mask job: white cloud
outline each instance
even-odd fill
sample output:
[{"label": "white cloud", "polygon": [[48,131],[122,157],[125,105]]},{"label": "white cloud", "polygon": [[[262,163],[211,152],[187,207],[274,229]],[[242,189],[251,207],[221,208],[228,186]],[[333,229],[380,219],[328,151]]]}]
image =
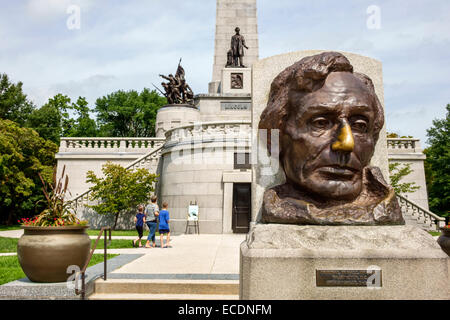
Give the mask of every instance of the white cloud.
[{"label": "white cloud", "polygon": [[[158,73],[173,73],[181,56],[188,81],[196,93],[204,93],[211,78],[214,51],[215,0],[92,1],[84,0],[32,0],[25,2],[5,2],[0,13],[0,36],[2,43],[0,54],[0,72],[7,72],[14,81],[23,81],[26,92],[39,105],[60,90],[73,98],[85,95],[92,104],[95,98],[118,89],[141,89],[161,82]],[[406,6],[402,0],[377,1],[381,9],[382,28],[378,30],[367,30],[367,6],[374,4],[372,0],[336,2],[331,0],[315,1],[281,0],[258,0],[258,21],[260,58],[291,51],[310,49],[343,50],[370,56],[382,61],[383,65],[387,122],[390,126],[418,136],[423,139],[432,119],[443,116],[445,103],[450,102],[448,95],[450,65],[447,61],[450,50],[450,21],[447,17],[450,10],[450,3],[445,0],[426,1],[410,0]],[[81,30],[71,31],[66,29],[67,8],[71,3],[81,7]]]}]

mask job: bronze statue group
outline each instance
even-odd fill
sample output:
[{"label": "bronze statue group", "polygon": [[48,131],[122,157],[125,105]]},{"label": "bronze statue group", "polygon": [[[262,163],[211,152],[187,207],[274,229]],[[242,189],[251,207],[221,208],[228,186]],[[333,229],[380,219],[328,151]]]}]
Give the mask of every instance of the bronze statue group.
[{"label": "bronze statue group", "polygon": [[186,83],[185,76],[185,72],[181,64],[181,58],[175,76],[170,73],[167,77],[162,74],[158,75],[169,82],[162,82],[161,84],[164,90],[164,93],[155,86],[167,99],[169,104],[193,104],[194,100],[194,94],[190,86]]}]

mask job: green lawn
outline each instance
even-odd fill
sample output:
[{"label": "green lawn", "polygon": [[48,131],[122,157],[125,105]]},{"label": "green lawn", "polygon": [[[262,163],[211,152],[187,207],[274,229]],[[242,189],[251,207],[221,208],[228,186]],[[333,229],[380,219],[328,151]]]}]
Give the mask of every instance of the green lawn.
[{"label": "green lawn", "polygon": [[[112,231],[112,236],[136,236],[137,239],[137,231],[133,229],[134,230],[116,230]],[[100,230],[92,229],[90,229],[86,232],[91,236],[98,236],[100,232]],[[149,233],[149,231],[145,229],[144,230],[144,237],[147,237]],[[159,234],[160,233],[156,232],[155,236],[159,236]]]},{"label": "green lawn", "polygon": [[[17,243],[19,239],[11,238],[0,237],[0,253],[12,253],[17,252]],[[133,248],[132,247],[132,245],[131,240],[127,240],[113,239],[111,243],[108,247],[108,249]],[[104,247],[104,241],[103,237],[102,237],[98,244],[97,249],[103,249]],[[91,248],[92,248],[96,240],[92,239],[91,242]],[[144,246],[145,244],[146,238],[145,240],[144,238],[142,242]]]},{"label": "green lawn", "polygon": [[0,253],[10,253],[17,252],[17,243],[19,239],[14,238],[10,238],[0,237]]},{"label": "green lawn", "polygon": [[[113,239],[111,242],[111,244],[106,248],[111,249],[132,248],[133,248],[132,244],[132,240]],[[103,236],[101,240],[100,240],[96,249],[103,249],[104,247],[104,241]],[[95,240],[94,239],[90,240],[92,241],[91,248],[94,246],[95,242]],[[142,242],[144,246],[145,245],[146,239],[144,241],[144,238]]]},{"label": "green lawn", "polygon": [[429,235],[430,234],[433,236],[440,236],[441,234],[441,232],[437,231],[429,231]]},{"label": "green lawn", "polygon": [[[16,280],[26,277],[21,268],[18,260],[17,256],[0,256],[0,285]],[[88,266],[92,266],[97,264],[103,262],[103,254],[94,254]],[[106,259],[110,259],[118,255],[116,254],[108,254]]]},{"label": "green lawn", "polygon": [[21,229],[20,225],[14,225],[10,226],[0,225],[0,231],[4,231],[15,230]]}]

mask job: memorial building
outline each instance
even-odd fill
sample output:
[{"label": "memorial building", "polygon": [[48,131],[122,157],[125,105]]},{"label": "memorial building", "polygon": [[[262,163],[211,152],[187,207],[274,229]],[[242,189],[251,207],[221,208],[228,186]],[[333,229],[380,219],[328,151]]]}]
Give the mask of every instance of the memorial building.
[{"label": "memorial building", "polygon": [[[79,216],[88,220],[93,227],[100,227],[111,222],[112,218],[100,216],[85,206],[89,203],[89,186],[86,182],[86,173],[89,169],[100,175],[102,165],[109,161],[131,168],[145,167],[160,175],[155,189],[160,202],[168,201],[171,218],[172,233],[185,233],[189,205],[198,204],[199,233],[248,233],[251,225],[261,219],[261,207],[265,190],[283,182],[285,178],[281,169],[277,168],[271,157],[259,151],[257,133],[261,114],[268,104],[270,86],[277,75],[284,69],[304,58],[322,53],[322,51],[300,51],[259,60],[259,50],[256,0],[217,0],[214,63],[207,93],[194,95],[187,84],[190,75],[179,66],[175,76],[164,77],[169,81],[164,89],[170,103],[158,110],[156,121],[156,137],[140,138],[62,138],[57,158],[59,172],[65,164],[70,181],[69,188]],[[399,195],[398,199],[406,224],[414,224],[426,229],[435,229],[444,222],[429,212],[423,166],[424,156],[417,139],[386,139],[385,124],[380,131],[371,164],[377,166],[387,181],[389,176],[388,161],[412,164],[413,174],[405,178],[405,182],[414,181],[421,188],[407,197]],[[375,91],[384,109],[381,61],[351,53],[342,53],[351,63],[355,72],[365,74],[372,79]],[[122,215],[117,226],[121,228],[133,227],[132,215]],[[261,168],[255,163],[264,163],[272,168],[271,174],[261,175]],[[177,81],[183,85],[176,86]]]}]

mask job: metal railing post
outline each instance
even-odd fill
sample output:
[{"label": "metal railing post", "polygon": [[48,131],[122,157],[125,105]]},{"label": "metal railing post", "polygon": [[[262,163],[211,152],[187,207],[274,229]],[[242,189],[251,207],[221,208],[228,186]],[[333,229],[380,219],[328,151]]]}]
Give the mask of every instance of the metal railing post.
[{"label": "metal railing post", "polygon": [[[109,232],[109,239],[111,244],[112,234],[112,232],[110,227],[104,227],[100,229],[100,233],[97,238],[93,247],[91,250],[90,254],[82,270],[80,271],[82,284],[81,290],[80,292],[77,288],[77,284],[75,284],[75,292],[77,295],[81,294],[81,298],[83,301],[86,297],[86,293],[85,274],[87,267],[88,266],[100,240],[104,231],[104,273],[103,277],[106,282],[107,278],[107,248],[108,244],[107,239],[107,233],[105,232]],[[77,279],[76,277],[76,281],[78,281]]]},{"label": "metal railing post", "polygon": [[106,282],[107,278],[107,234],[105,231],[104,238],[104,279]]},{"label": "metal railing post", "polygon": [[85,275],[84,270],[81,274],[82,281],[82,285],[81,298],[83,300],[85,300]]}]

